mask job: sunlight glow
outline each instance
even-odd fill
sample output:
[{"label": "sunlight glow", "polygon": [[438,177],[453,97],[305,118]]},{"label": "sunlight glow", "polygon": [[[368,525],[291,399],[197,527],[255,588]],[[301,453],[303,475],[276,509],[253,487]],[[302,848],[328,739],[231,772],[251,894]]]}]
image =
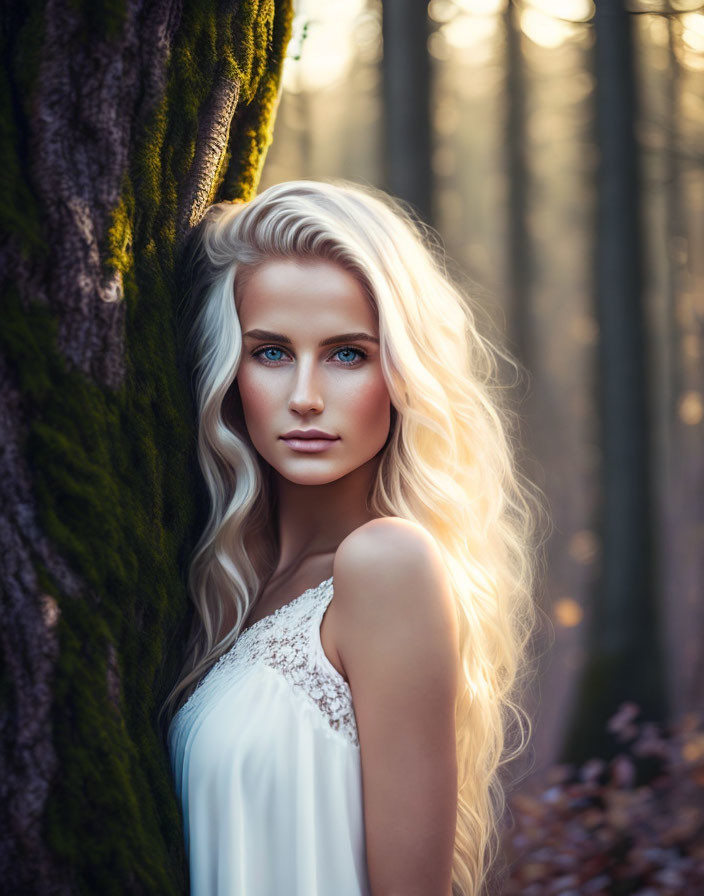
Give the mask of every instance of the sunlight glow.
[{"label": "sunlight glow", "polygon": [[581,23],[589,21],[595,13],[595,6],[593,0],[527,0],[530,6],[547,16],[569,22],[576,22]]},{"label": "sunlight glow", "polygon": [[664,47],[668,45],[669,41],[669,29],[667,20],[660,16],[654,15],[647,15],[643,17],[643,25],[647,28],[649,38],[653,43]]},{"label": "sunlight glow", "polygon": [[681,20],[683,27],[683,32],[682,36],[683,42],[692,49],[698,52],[704,52],[704,15],[700,13],[689,13],[682,15]]},{"label": "sunlight glow", "polygon": [[356,21],[366,9],[366,0],[299,0],[295,5],[293,32],[288,54],[285,58],[282,77],[284,89],[294,92],[324,88],[342,79],[348,72],[353,62],[355,50],[354,29]]},{"label": "sunlight glow", "polygon": [[701,72],[704,71],[704,54],[693,50],[686,45],[682,45],[678,57],[683,66],[691,71]]},{"label": "sunlight glow", "polygon": [[520,20],[522,30],[534,43],[545,48],[556,48],[578,35],[580,30],[578,25],[555,18],[535,8],[527,8],[521,13]]},{"label": "sunlight glow", "polygon": [[506,0],[455,0],[454,6],[469,14],[484,16],[496,15],[504,10],[506,5]]},{"label": "sunlight glow", "polygon": [[555,618],[559,625],[568,628],[574,627],[582,621],[584,615],[582,607],[572,597],[564,597],[557,600],[553,608]]},{"label": "sunlight glow", "polygon": [[461,15],[443,25],[442,31],[446,41],[452,47],[464,50],[481,50],[483,44],[493,38],[497,31],[499,20],[490,16],[473,17],[469,15]]},{"label": "sunlight glow", "polygon": [[696,425],[700,423],[704,417],[704,404],[701,393],[691,390],[683,394],[680,398],[678,404],[678,414],[681,421],[687,425]]},{"label": "sunlight glow", "polygon": [[428,7],[428,14],[431,19],[436,22],[441,23],[449,21],[456,16],[457,12],[455,3],[450,0],[430,0]]},{"label": "sunlight glow", "polygon": [[586,565],[594,562],[598,555],[599,547],[597,536],[592,530],[584,529],[574,533],[570,539],[568,547],[569,555],[577,562],[583,565]]},{"label": "sunlight glow", "polygon": [[701,7],[701,0],[670,0],[670,5],[673,11],[678,12],[687,12],[696,10]]},{"label": "sunlight glow", "polygon": [[695,733],[682,748],[682,755],[687,761],[693,763],[701,761],[704,756],[704,735]]}]

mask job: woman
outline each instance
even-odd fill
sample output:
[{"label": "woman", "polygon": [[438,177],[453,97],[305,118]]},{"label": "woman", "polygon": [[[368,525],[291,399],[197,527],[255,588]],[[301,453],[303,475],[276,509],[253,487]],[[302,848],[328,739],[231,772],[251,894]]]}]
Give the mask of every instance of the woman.
[{"label": "woman", "polygon": [[192,558],[188,586],[196,611],[184,669],[165,705],[170,756],[182,806],[193,896],[443,896],[480,894],[495,853],[504,796],[497,769],[507,758],[508,719],[524,722],[514,698],[535,613],[531,598],[533,513],[514,463],[505,412],[497,400],[495,349],[477,332],[471,312],[407,213],[380,194],[347,184],[302,181],[275,185],[247,204],[220,204],[210,208],[199,234],[195,284],[199,307],[191,333],[197,381],[199,459],[210,498],[210,517]]}]

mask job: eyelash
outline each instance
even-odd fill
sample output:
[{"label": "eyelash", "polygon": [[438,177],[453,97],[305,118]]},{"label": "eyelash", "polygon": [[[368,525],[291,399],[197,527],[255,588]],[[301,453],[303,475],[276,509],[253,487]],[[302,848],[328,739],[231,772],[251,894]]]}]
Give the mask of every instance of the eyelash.
[{"label": "eyelash", "polygon": [[[368,356],[364,350],[351,346],[341,346],[332,354],[336,354],[343,351],[353,351],[361,357],[352,362],[340,362],[343,366],[354,367]],[[264,352],[270,349],[275,349],[283,352],[287,351],[280,346],[274,345],[265,345],[252,352],[252,357],[256,357],[263,356]],[[274,360],[261,357],[261,362],[269,366],[273,366],[279,363],[280,360]]]}]

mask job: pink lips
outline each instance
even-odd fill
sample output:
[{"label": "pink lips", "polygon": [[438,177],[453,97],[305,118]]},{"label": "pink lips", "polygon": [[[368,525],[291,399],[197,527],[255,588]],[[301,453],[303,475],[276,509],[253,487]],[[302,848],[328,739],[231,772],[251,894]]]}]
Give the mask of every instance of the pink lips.
[{"label": "pink lips", "polygon": [[337,437],[323,431],[316,429],[310,429],[306,430],[293,430],[281,437],[285,439],[294,438],[315,438],[336,439]]},{"label": "pink lips", "polygon": [[294,430],[281,437],[289,447],[296,451],[304,453],[317,453],[327,449],[335,442],[339,440],[339,438],[323,431],[314,429],[307,430]]}]

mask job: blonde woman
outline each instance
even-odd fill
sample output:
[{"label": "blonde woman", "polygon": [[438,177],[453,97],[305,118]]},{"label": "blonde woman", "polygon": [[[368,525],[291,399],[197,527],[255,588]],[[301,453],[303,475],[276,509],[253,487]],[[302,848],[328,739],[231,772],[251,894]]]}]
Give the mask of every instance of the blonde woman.
[{"label": "blonde woman", "polygon": [[199,460],[210,499],[210,515],[190,564],[188,588],[196,610],[184,668],[165,705],[170,757],[182,807],[192,896],[479,896],[496,851],[504,791],[497,772],[506,759],[510,721],[525,723],[514,697],[535,615],[531,599],[533,518],[526,485],[520,484],[496,381],[496,350],[478,332],[468,303],[444,275],[442,262],[405,211],[381,194],[348,184],[301,181],[272,186],[247,204],[218,204],[209,210],[199,233],[194,295],[199,304],[191,333],[197,386]]}]

